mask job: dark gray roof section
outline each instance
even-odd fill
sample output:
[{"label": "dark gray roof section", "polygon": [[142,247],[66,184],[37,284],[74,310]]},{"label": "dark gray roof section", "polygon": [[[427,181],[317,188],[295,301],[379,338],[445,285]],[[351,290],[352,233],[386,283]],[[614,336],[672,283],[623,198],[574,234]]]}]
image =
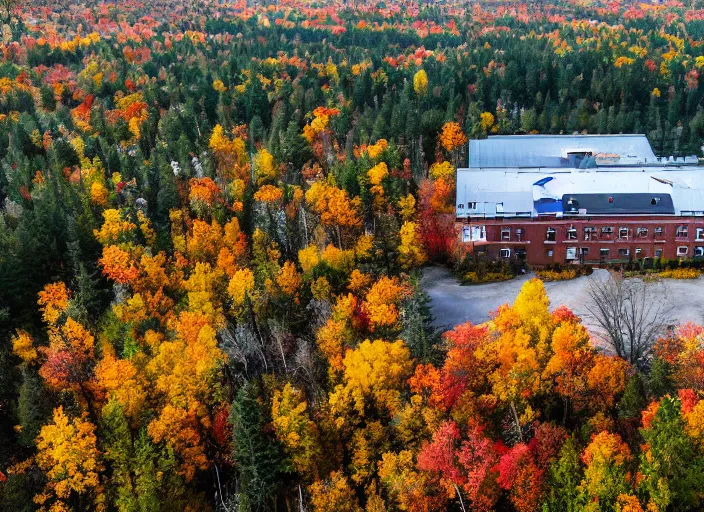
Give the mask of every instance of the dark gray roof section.
[{"label": "dark gray roof section", "polygon": [[636,193],[616,193],[612,194],[602,193],[589,193],[585,194],[565,194],[562,199],[562,204],[565,215],[578,213],[578,210],[586,210],[586,215],[632,215],[639,214],[662,215],[671,215],[675,213],[673,201],[669,194]]},{"label": "dark gray roof section", "polygon": [[575,168],[575,163],[568,153],[590,153],[594,155],[602,155],[601,162],[599,158],[595,159],[597,165],[615,165],[658,164],[658,159],[653,152],[645,135],[629,134],[625,135],[507,135],[491,136],[486,139],[469,141],[469,168]]}]

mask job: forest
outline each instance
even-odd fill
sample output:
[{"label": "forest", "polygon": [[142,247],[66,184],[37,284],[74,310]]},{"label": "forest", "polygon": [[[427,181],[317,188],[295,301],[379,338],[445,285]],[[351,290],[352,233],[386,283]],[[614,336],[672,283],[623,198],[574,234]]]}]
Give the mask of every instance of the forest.
[{"label": "forest", "polygon": [[84,0],[77,2],[3,0],[0,11],[0,511],[308,511],[312,512],[455,511],[696,511],[704,508],[704,326],[677,325],[634,357],[620,357],[602,346],[569,309],[550,303],[541,280],[528,280],[514,303],[500,307],[487,323],[437,330],[420,278],[424,265],[459,265],[465,256],[454,230],[455,170],[466,164],[468,139],[497,134],[645,133],[658,155],[701,155],[704,133],[704,4],[697,0],[644,3],[586,0],[439,2],[413,1]]}]

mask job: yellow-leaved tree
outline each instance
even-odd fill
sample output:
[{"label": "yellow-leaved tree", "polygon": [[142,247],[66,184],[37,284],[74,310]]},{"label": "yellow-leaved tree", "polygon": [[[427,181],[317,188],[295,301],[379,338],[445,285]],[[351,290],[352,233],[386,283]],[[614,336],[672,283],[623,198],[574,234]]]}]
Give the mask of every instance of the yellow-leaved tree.
[{"label": "yellow-leaved tree", "polygon": [[342,246],[341,228],[358,228],[362,226],[362,220],[359,213],[359,209],[361,201],[359,197],[350,200],[346,191],[324,181],[316,181],[308,190],[305,194],[306,203],[315,213],[319,215],[321,224],[325,226],[333,227],[336,231],[338,242],[338,247]]},{"label": "yellow-leaved tree", "polygon": [[423,96],[427,93],[428,87],[428,77],[426,71],[422,69],[415,73],[413,80],[413,85],[415,93],[419,96]]},{"label": "yellow-leaved tree", "polygon": [[404,270],[408,270],[422,266],[427,260],[427,256],[424,249],[417,225],[415,222],[406,221],[401,228],[400,233],[400,243],[398,247],[398,260]]},{"label": "yellow-leaved tree", "polygon": [[103,468],[97,446],[97,439],[95,433],[95,425],[83,418],[69,418],[64,412],[61,406],[53,411],[53,421],[42,428],[36,440],[37,448],[36,463],[45,473],[48,481],[43,492],[34,498],[34,502],[53,511],[69,510],[67,503],[71,497],[77,495],[85,497],[92,502],[97,510],[103,510],[104,506],[99,476]]},{"label": "yellow-leaved tree", "polygon": [[317,468],[320,462],[319,458],[322,454],[319,442],[317,426],[307,415],[307,403],[301,391],[287,383],[281,391],[275,390],[272,402],[271,416],[275,434],[289,456],[297,472],[308,481],[313,481],[316,475]]},{"label": "yellow-leaved tree", "polygon": [[349,389],[354,400],[356,409],[361,413],[364,409],[365,402],[371,400],[377,407],[391,411],[397,411],[400,405],[400,392],[411,373],[413,367],[410,352],[403,341],[388,342],[383,340],[366,340],[353,350],[348,350],[343,362],[345,386]]}]

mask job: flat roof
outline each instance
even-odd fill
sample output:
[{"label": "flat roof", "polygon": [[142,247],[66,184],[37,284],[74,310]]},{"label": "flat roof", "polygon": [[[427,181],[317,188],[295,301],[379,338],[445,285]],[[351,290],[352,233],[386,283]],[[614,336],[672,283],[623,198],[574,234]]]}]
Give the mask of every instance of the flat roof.
[{"label": "flat roof", "polygon": [[456,213],[458,217],[477,217],[516,216],[539,217],[545,215],[572,215],[576,213],[588,215],[704,215],[704,168],[691,167],[675,167],[645,168],[619,167],[604,169],[576,169],[560,168],[548,170],[523,170],[519,169],[493,170],[464,168],[457,171]]},{"label": "flat roof", "polygon": [[686,165],[697,164],[697,159],[692,157],[664,160],[660,159],[654,154],[646,136],[641,134],[589,135],[575,134],[577,135],[495,135],[484,139],[470,140],[468,167],[475,169],[520,168],[575,168],[575,158],[569,155],[592,154],[592,166],[617,166],[679,164]]}]

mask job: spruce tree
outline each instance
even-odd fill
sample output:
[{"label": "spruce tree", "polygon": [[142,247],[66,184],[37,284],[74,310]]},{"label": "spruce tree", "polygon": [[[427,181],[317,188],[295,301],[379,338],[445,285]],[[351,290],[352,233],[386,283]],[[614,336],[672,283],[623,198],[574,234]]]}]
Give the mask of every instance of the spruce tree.
[{"label": "spruce tree", "polygon": [[241,501],[245,506],[244,510],[260,511],[272,509],[276,492],[279,485],[283,463],[283,457],[278,445],[265,434],[267,422],[257,395],[257,385],[248,383],[239,390],[232,406],[230,419],[233,427],[232,442],[232,452],[237,468]]}]

